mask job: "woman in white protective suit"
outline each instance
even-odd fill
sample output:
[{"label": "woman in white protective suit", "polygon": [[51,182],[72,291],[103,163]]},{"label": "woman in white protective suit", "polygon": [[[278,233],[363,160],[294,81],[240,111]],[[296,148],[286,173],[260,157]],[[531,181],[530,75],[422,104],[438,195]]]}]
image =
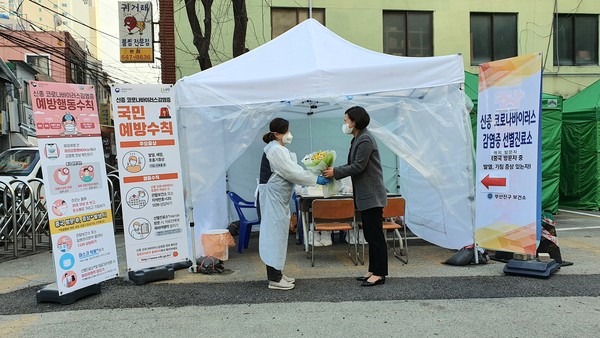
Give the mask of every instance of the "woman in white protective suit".
[{"label": "woman in white protective suit", "polygon": [[282,271],[285,264],[289,232],[290,213],[289,205],[293,190],[295,184],[303,185],[328,184],[329,180],[305,170],[297,164],[295,156],[284,146],[291,143],[293,137],[289,129],[289,122],[281,118],[275,118],[270,123],[269,132],[263,136],[263,141],[268,144],[263,148],[271,167],[272,174],[266,184],[259,186],[259,199],[261,211],[261,221],[259,237],[259,251],[262,261],[266,264],[269,289],[290,290],[294,288],[295,279],[284,275]]}]

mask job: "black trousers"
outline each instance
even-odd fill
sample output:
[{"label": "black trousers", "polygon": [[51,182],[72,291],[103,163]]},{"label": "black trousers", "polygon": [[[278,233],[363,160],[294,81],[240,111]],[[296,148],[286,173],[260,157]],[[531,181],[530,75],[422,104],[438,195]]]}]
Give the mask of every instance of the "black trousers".
[{"label": "black trousers", "polygon": [[278,270],[270,266],[266,265],[267,272],[267,276],[269,281],[278,282],[280,282],[282,278],[283,275],[281,270]]},{"label": "black trousers", "polygon": [[369,266],[368,271],[378,276],[386,276],[388,273],[388,260],[386,239],[383,233],[382,220],[383,208],[379,207],[365,210],[360,212],[361,216],[364,235],[365,239],[368,243],[369,249]]}]

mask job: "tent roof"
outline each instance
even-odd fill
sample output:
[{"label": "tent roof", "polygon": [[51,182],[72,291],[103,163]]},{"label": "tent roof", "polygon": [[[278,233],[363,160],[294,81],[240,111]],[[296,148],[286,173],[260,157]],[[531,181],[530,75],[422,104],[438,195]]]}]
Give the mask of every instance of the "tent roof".
[{"label": "tent roof", "polygon": [[[385,92],[463,83],[464,79],[462,55],[453,55],[433,57],[399,57],[371,51],[346,41],[313,19],[308,19],[278,37],[255,49],[217,66],[183,78],[178,81],[178,102],[181,107],[224,106],[270,102],[288,101]],[[407,74],[418,74],[418,76],[407,76]]]},{"label": "tent roof", "polygon": [[564,102],[563,117],[563,121],[575,123],[594,120],[598,120],[597,111],[600,106],[600,80],[598,80],[580,92],[571,97]]}]

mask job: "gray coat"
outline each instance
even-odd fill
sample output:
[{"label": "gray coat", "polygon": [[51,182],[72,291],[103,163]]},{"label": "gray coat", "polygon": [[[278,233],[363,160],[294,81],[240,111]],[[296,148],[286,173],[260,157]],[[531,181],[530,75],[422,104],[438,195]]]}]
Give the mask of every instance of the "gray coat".
[{"label": "gray coat", "polygon": [[362,211],[373,208],[386,206],[387,202],[387,193],[384,185],[382,168],[377,143],[369,131],[365,128],[358,133],[358,134],[352,141],[349,153],[348,164],[334,168],[334,179],[340,179],[351,175],[355,205],[358,211]]}]

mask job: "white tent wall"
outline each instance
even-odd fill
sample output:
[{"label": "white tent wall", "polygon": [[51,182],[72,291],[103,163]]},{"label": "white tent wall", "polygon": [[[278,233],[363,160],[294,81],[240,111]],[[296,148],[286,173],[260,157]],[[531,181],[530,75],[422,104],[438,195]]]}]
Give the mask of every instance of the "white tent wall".
[{"label": "white tent wall", "polygon": [[[225,173],[239,168],[253,173],[253,178],[243,182],[247,186],[255,185],[259,161],[243,161],[231,167],[250,148],[252,154],[260,153],[259,140],[271,118],[289,113],[293,133],[297,138],[290,147],[300,157],[309,151],[300,148],[307,131],[313,150],[332,148],[338,152],[338,164],[344,163],[349,140],[342,141],[341,150],[334,139],[341,136],[340,123],[344,110],[355,105],[364,106],[373,118],[369,128],[381,142],[400,158],[400,191],[407,199],[407,222],[413,232],[424,239],[443,247],[456,249],[473,242],[473,169],[472,134],[466,110],[465,96],[458,86],[465,81],[461,55],[417,58],[398,57],[370,51],[347,42],[310,18],[273,40],[241,56],[202,72],[180,79],[175,86],[176,104],[184,136],[183,155],[189,163],[190,184],[195,220],[200,229],[223,228],[228,224]],[[331,130],[323,126],[324,134],[314,124],[321,119],[327,125],[326,119],[332,119]],[[312,128],[305,131],[300,125],[310,119]],[[305,115],[314,104],[313,115]]]}]

